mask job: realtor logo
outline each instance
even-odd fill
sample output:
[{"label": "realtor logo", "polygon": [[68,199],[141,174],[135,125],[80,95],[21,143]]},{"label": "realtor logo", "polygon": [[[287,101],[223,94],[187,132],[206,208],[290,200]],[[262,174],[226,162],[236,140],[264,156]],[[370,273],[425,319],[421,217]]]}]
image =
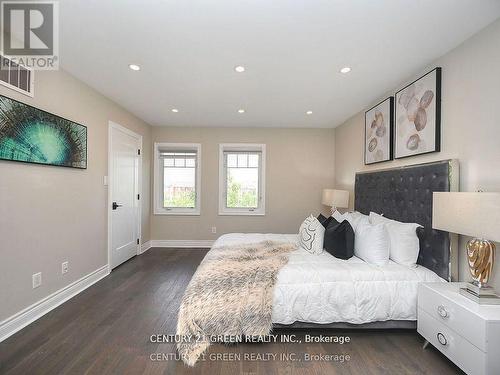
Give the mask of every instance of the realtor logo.
[{"label": "realtor logo", "polygon": [[2,47],[2,53],[11,60],[21,65],[36,69],[45,70],[52,70],[58,68],[58,3],[54,1],[1,1],[1,11],[2,33],[1,37]]}]

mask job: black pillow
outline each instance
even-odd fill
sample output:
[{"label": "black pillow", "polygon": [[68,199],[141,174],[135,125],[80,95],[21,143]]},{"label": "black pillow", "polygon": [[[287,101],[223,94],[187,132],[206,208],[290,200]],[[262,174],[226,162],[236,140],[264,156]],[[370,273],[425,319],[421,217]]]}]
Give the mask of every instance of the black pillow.
[{"label": "black pillow", "polygon": [[327,218],[324,215],[320,214],[319,214],[317,218],[320,223],[322,224],[325,229],[329,226],[328,225],[333,218],[331,216]]},{"label": "black pillow", "polygon": [[342,259],[350,259],[354,254],[354,230],[346,219],[340,223],[332,217],[325,231],[324,240],[324,246],[325,250],[335,257]]}]

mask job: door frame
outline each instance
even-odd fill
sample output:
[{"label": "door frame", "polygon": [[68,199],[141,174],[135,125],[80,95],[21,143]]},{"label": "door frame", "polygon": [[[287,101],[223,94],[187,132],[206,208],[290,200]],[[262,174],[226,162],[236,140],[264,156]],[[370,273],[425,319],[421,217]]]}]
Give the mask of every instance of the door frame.
[{"label": "door frame", "polygon": [[113,121],[109,121],[108,130],[108,165],[107,186],[108,190],[107,197],[107,212],[108,218],[107,223],[108,227],[107,234],[107,256],[108,272],[112,271],[111,265],[112,229],[111,220],[112,222],[112,209],[111,205],[112,199],[112,189],[113,185],[112,170],[112,130],[115,129],[123,132],[137,139],[139,146],[140,154],[137,155],[138,161],[138,193],[140,197],[138,201],[138,206],[137,235],[139,239],[139,243],[137,246],[136,255],[141,255],[142,229],[142,202],[143,198],[142,189],[142,167],[143,145],[143,139],[142,135],[138,134],[131,130]]}]

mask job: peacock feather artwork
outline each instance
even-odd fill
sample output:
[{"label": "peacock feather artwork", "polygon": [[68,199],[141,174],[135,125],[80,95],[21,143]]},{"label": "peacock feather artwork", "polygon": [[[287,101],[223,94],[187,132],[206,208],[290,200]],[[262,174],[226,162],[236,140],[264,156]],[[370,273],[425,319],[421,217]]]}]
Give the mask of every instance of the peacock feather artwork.
[{"label": "peacock feather artwork", "polygon": [[87,127],[85,126],[0,95],[0,159],[6,160],[87,169]]}]

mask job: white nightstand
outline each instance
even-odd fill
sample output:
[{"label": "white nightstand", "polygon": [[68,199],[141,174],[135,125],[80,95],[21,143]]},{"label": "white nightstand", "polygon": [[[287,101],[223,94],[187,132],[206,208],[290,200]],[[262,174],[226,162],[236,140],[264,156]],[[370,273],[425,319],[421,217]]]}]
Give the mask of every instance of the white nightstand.
[{"label": "white nightstand", "polygon": [[418,295],[418,314],[417,330],[422,336],[468,374],[486,374],[491,375],[500,374],[500,306],[491,305],[480,305],[459,294],[459,288],[464,287],[467,283],[457,283],[425,283],[419,284]]}]

